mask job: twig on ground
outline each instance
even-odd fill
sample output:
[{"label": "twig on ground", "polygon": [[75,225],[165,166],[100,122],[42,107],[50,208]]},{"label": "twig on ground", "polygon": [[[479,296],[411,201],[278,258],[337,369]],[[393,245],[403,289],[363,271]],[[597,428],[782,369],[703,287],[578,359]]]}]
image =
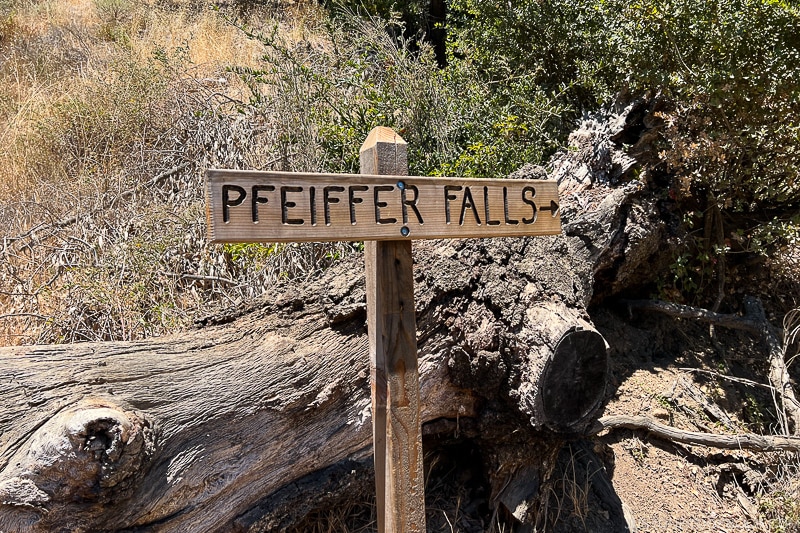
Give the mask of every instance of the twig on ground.
[{"label": "twig on ground", "polygon": [[723,435],[682,430],[661,424],[651,418],[642,416],[615,415],[599,418],[588,431],[588,435],[595,435],[605,430],[612,430],[622,428],[634,430],[644,430],[661,439],[693,445],[700,445],[732,450],[745,449],[767,452],[779,450],[783,450],[796,452],[800,450],[800,437],[747,434]]},{"label": "twig on ground", "polygon": [[682,367],[677,370],[679,370],[687,372],[705,374],[720,379],[742,384],[748,386],[764,388],[773,391],[776,389],[770,385],[743,378],[720,373],[718,372],[702,369]]},{"label": "twig on ground", "polygon": [[[729,328],[742,330],[761,336],[768,348],[768,362],[770,367],[768,377],[770,383],[777,395],[775,402],[783,434],[800,435],[800,403],[797,399],[788,373],[785,360],[788,344],[780,342],[778,335],[767,319],[761,302],[757,297],[747,296],[744,299],[745,316],[715,313],[704,309],[660,301],[632,300],[624,301],[630,312],[634,309],[660,312],[670,316],[694,319]],[[787,332],[787,341],[790,332]]]},{"label": "twig on ground", "polygon": [[26,317],[30,317],[42,320],[49,321],[54,321],[56,320],[52,317],[47,316],[36,313],[26,312],[21,312],[17,313],[12,313],[4,314],[0,315],[0,319],[13,318]]},{"label": "twig on ground", "polygon": [[684,389],[695,402],[699,404],[709,417],[724,425],[728,430],[735,430],[736,426],[727,414],[713,402],[708,400],[703,392],[689,381],[683,378],[679,378]]}]

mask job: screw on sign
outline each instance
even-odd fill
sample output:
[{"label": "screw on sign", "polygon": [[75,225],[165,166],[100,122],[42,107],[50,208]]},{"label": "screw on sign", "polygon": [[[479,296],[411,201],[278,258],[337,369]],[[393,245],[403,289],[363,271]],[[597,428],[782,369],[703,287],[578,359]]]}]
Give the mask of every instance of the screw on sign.
[{"label": "screw on sign", "polygon": [[367,321],[370,349],[374,452],[379,532],[392,533],[425,532],[423,465],[411,246],[411,239],[549,235],[561,233],[557,185],[554,181],[507,180],[413,177],[407,175],[407,144],[390,128],[373,128],[360,150],[360,175],[212,170],[207,171],[207,210],[209,238],[214,242],[365,241],[365,256],[367,299]]}]

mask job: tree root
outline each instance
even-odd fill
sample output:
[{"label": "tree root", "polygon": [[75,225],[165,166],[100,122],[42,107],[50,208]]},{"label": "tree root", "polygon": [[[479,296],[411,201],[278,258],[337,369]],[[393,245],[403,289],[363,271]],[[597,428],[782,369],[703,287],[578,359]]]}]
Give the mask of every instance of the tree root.
[{"label": "tree root", "polygon": [[752,317],[718,313],[705,309],[657,300],[624,300],[623,302],[626,306],[630,316],[634,310],[651,311],[657,312],[678,318],[688,318],[715,325],[744,331],[758,335],[762,332],[760,323]]}]

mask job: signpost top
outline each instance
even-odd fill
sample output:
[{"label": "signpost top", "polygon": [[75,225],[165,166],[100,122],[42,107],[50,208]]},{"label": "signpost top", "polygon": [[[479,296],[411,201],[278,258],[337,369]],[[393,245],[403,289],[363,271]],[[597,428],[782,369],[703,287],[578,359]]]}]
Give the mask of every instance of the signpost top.
[{"label": "signpost top", "polygon": [[549,180],[507,180],[374,175],[325,174],[223,170],[207,170],[207,183],[209,236],[213,242],[272,242],[417,239],[543,235],[560,234],[557,183]]}]

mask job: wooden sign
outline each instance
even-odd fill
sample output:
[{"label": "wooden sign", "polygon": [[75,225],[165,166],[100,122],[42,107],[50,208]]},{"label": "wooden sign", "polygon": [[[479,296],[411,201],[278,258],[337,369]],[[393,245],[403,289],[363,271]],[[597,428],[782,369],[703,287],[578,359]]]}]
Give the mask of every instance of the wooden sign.
[{"label": "wooden sign", "polygon": [[377,521],[379,533],[425,533],[424,483],[411,239],[543,235],[560,233],[557,183],[553,181],[501,180],[407,177],[407,147],[405,141],[389,128],[373,128],[360,150],[361,175],[209,170],[207,174],[207,209],[209,238],[214,242],[280,242],[364,240],[368,332],[370,348],[373,436],[375,465]]},{"label": "wooden sign", "polygon": [[505,180],[366,175],[322,174],[220,170],[207,170],[208,218],[209,234],[213,242],[276,242],[419,239],[504,236],[548,235],[560,233],[557,183],[545,180]]}]

